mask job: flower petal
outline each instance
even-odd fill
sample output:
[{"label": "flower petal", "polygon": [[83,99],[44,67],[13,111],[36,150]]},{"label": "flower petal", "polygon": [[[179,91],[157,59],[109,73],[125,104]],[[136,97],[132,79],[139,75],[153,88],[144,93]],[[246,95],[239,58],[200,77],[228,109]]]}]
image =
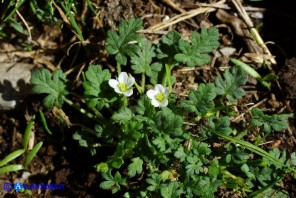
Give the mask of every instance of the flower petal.
[{"label": "flower petal", "polygon": [[161,107],[166,107],[168,104],[168,99],[166,99],[161,103],[158,105]]},{"label": "flower petal", "polygon": [[120,93],[120,94],[124,92],[120,91],[119,87],[117,85],[114,89],[114,90],[116,93]]},{"label": "flower petal", "polygon": [[156,92],[157,90],[158,94],[159,92],[164,93],[165,93],[165,91],[164,87],[160,84],[156,84],[154,88]]},{"label": "flower petal", "polygon": [[165,90],[164,94],[167,98],[169,94],[169,88],[167,87],[164,88]]},{"label": "flower petal", "polygon": [[115,89],[115,86],[116,88],[118,84],[119,84],[117,80],[113,79],[110,79],[108,82],[108,83],[111,87]]},{"label": "flower petal", "polygon": [[120,83],[124,83],[125,85],[128,79],[128,76],[126,72],[122,72],[119,74],[118,81]]},{"label": "flower petal", "polygon": [[151,89],[147,91],[146,94],[148,97],[149,98],[151,99],[155,99],[155,95],[158,93],[154,90]]},{"label": "flower petal", "polygon": [[135,78],[133,77],[129,77],[126,83],[129,88],[133,86],[135,82]]},{"label": "flower petal", "polygon": [[152,105],[156,107],[159,107],[160,103],[155,99],[152,99],[151,102]]},{"label": "flower petal", "polygon": [[128,97],[132,95],[133,93],[133,89],[129,89],[128,91],[123,93],[126,97]]}]

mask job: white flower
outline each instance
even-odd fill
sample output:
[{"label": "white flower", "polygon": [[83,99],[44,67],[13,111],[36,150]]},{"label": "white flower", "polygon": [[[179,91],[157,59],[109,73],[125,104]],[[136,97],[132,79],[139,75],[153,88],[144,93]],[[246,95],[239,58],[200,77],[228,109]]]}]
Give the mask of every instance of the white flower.
[{"label": "white flower", "polygon": [[133,94],[133,90],[132,87],[135,82],[135,78],[133,77],[128,77],[128,74],[125,72],[121,72],[119,75],[118,80],[112,79],[111,79],[108,81],[109,85],[113,88],[116,93],[124,94],[124,95],[128,97],[132,95]]},{"label": "white flower", "polygon": [[154,88],[154,90],[148,90],[146,94],[151,100],[151,104],[156,107],[166,107],[168,104],[168,100],[167,98],[169,94],[169,89],[166,87],[164,87],[160,84],[156,84]]}]

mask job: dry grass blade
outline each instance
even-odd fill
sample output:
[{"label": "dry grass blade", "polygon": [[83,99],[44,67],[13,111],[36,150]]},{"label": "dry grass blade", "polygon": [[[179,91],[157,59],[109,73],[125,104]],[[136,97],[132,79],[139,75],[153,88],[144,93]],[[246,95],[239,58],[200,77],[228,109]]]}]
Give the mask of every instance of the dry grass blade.
[{"label": "dry grass blade", "polygon": [[174,9],[180,12],[181,13],[186,13],[186,10],[182,9],[184,8],[181,8],[173,2],[170,0],[164,0],[162,1],[166,3]]},{"label": "dry grass blade", "polygon": [[[208,7],[209,8],[198,8],[193,10],[187,11],[189,12],[182,13],[166,21],[159,23],[148,28],[148,30],[151,30],[158,31],[175,24],[181,21],[183,21],[187,19],[191,18],[197,15],[204,13],[212,12],[216,10],[216,8],[212,8]],[[222,0],[218,2],[212,5],[220,5],[225,3],[226,1],[227,0]]]},{"label": "dry grass blade", "polygon": [[[239,14],[242,18],[248,27],[250,32],[253,36],[257,43],[263,50],[267,55],[271,56],[271,59],[269,59],[270,63],[274,65],[276,64],[276,60],[273,57],[271,53],[265,44],[263,40],[259,34],[256,28],[255,29],[253,23],[242,5],[240,1],[236,0],[231,0],[234,5],[239,13]],[[271,71],[271,68],[269,64],[268,66]]]}]

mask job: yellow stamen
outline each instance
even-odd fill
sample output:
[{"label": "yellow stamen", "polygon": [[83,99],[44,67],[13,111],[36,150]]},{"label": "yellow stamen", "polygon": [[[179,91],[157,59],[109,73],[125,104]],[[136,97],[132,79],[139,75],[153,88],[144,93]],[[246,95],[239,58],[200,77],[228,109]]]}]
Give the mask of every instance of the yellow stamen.
[{"label": "yellow stamen", "polygon": [[118,87],[121,92],[125,92],[128,91],[128,87],[127,84],[123,83],[119,83],[118,86]]},{"label": "yellow stamen", "polygon": [[164,94],[163,93],[159,93],[155,95],[155,98],[158,102],[162,102],[166,99]]}]

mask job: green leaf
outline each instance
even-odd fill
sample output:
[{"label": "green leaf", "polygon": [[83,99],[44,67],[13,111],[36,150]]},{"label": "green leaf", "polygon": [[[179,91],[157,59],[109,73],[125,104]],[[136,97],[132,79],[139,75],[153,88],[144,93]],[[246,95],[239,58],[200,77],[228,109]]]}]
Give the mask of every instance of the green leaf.
[{"label": "green leaf", "polygon": [[183,162],[187,156],[188,155],[184,152],[184,148],[185,147],[182,146],[178,147],[177,151],[174,153],[174,157],[178,158],[180,161],[181,162]]},{"label": "green leaf", "polygon": [[114,181],[103,181],[105,182],[101,182],[100,187],[103,189],[107,190],[112,189],[110,188],[116,184]]},{"label": "green leaf", "polygon": [[209,63],[211,59],[209,55],[206,53],[209,53],[213,51],[218,48],[219,44],[218,40],[219,34],[217,29],[215,28],[211,28],[207,29],[203,29],[201,30],[201,34],[196,33],[198,32],[193,32],[191,36],[191,46],[188,41],[181,39],[179,40],[178,45],[179,43],[179,48],[182,53],[177,53],[174,57],[178,62],[182,62],[187,64],[188,66],[193,67],[196,65],[201,66],[204,64]]},{"label": "green leaf", "polygon": [[244,163],[241,167],[241,170],[246,174],[248,178],[250,178],[254,179],[255,177],[255,176],[250,170],[249,166],[245,163],[245,165]]},{"label": "green leaf", "polygon": [[21,149],[17,150],[13,152],[8,155],[3,159],[0,161],[0,167],[6,165],[6,164],[20,156],[25,152],[24,149]]},{"label": "green leaf", "polygon": [[209,168],[209,171],[208,172],[210,177],[215,178],[219,175],[220,171],[220,167],[218,163],[218,160],[214,160],[213,164],[212,162]]},{"label": "green leaf", "polygon": [[270,188],[267,189],[258,195],[254,196],[254,198],[290,198],[289,193],[283,189],[279,189],[275,188],[276,189]]},{"label": "green leaf", "polygon": [[162,184],[161,187],[161,196],[164,198],[175,198],[179,197],[182,192],[182,191],[178,189],[179,187],[179,186],[178,182],[174,181],[176,182],[171,182],[167,185]]},{"label": "green leaf", "polygon": [[257,167],[254,169],[254,173],[255,175],[257,180],[264,186],[268,185],[268,181],[269,183],[274,175],[274,170],[268,167],[264,167],[261,169]]},{"label": "green leaf", "polygon": [[224,77],[224,81],[221,76],[217,77],[215,81],[216,89],[217,94],[220,95],[226,96],[227,99],[231,102],[236,102],[236,100],[242,98],[242,97],[245,93],[243,89],[239,87],[243,85],[247,82],[247,78],[244,72],[240,68],[236,67],[232,67],[230,70],[226,69],[223,75]]},{"label": "green leaf", "polygon": [[111,165],[114,169],[115,168],[119,169],[124,163],[124,161],[122,157],[115,157],[117,158],[113,158],[111,161]]},{"label": "green leaf", "polygon": [[99,145],[96,138],[93,137],[97,136],[95,137],[100,137],[101,134],[99,133],[91,132],[84,128],[83,128],[80,130],[75,132],[72,136],[73,139],[78,141],[79,142],[79,146],[87,148],[90,151],[91,155],[95,155],[96,153],[96,147],[99,146]]},{"label": "green leaf", "polygon": [[296,166],[296,154],[294,151],[291,155],[291,165]]},{"label": "green leaf", "polygon": [[267,76],[264,76],[262,80],[264,81],[268,81],[267,82],[272,80],[276,80],[279,79],[279,76],[276,75],[272,73],[269,74],[265,75]]},{"label": "green leaf", "polygon": [[274,80],[278,79],[278,75],[277,77],[276,75],[271,73],[266,75],[266,76],[262,78],[260,74],[254,69],[250,66],[243,62],[237,59],[231,59],[231,63],[232,62],[243,70],[248,74],[257,80],[264,86],[270,90],[270,85],[267,81]]},{"label": "green leaf", "polygon": [[112,189],[112,193],[114,194],[115,193],[121,189],[120,185],[126,185],[126,179],[121,177],[120,173],[118,172],[115,173],[114,177],[112,176],[111,171],[106,172],[108,173],[103,173],[102,175],[105,180],[106,178],[106,181],[102,182],[100,185],[101,188],[107,190]]},{"label": "green leaf", "polygon": [[[111,77],[110,71],[106,69],[104,70],[103,71],[100,65],[90,65],[85,73],[86,80],[83,84],[84,90],[84,95],[85,93],[87,99],[87,103],[90,108],[95,108],[93,107],[99,106],[103,107],[104,105],[104,102],[101,98],[104,96],[103,93],[106,92],[111,89],[109,85],[108,86],[108,81]],[[103,103],[103,104],[101,104],[99,103]]]},{"label": "green leaf", "polygon": [[260,74],[254,69],[252,67],[237,59],[231,59],[232,62],[243,70],[248,74],[259,81],[262,81],[262,78]]},{"label": "green leaf", "polygon": [[164,152],[166,149],[166,143],[164,139],[160,136],[159,135],[152,141],[154,145],[156,145],[160,152]]},{"label": "green leaf", "polygon": [[130,121],[132,119],[133,115],[133,114],[129,108],[123,108],[125,109],[120,109],[118,112],[113,114],[111,118],[113,120],[119,123],[126,123]]},{"label": "green leaf", "polygon": [[97,172],[107,173],[107,172],[109,169],[108,164],[104,162],[100,162],[102,163],[96,165],[95,167],[96,167]]},{"label": "green leaf", "polygon": [[285,165],[286,164],[281,163],[276,159],[269,153],[268,153],[264,150],[255,145],[243,140],[236,139],[232,137],[224,135],[214,130],[208,129],[213,133],[219,136],[237,144],[239,144],[243,146],[247,149],[263,157],[267,160],[279,167],[283,167],[288,169],[289,171],[296,172],[296,170],[292,168]]},{"label": "green leaf", "polygon": [[148,191],[154,191],[159,188],[161,183],[162,179],[160,174],[152,173],[154,174],[151,174],[149,178],[146,179],[146,181],[149,185],[150,184],[147,188]]},{"label": "green leaf", "polygon": [[127,61],[127,55],[131,57],[132,56],[138,51],[139,47],[135,42],[135,41],[139,42],[141,39],[141,35],[137,33],[137,31],[142,29],[142,20],[140,19],[135,19],[133,18],[127,21],[126,20],[122,21],[120,25],[119,26],[119,34],[118,34],[114,31],[108,31],[107,34],[106,45],[106,49],[108,53],[114,55],[116,54],[115,58],[118,63],[122,65],[126,65]]},{"label": "green leaf", "polygon": [[210,198],[214,198],[214,194],[217,190],[217,189],[222,183],[221,181],[216,179],[217,178],[212,178],[204,176],[203,177],[199,177],[197,182],[190,185],[193,185],[193,191],[195,196],[194,197]]},{"label": "green leaf", "polygon": [[132,162],[128,167],[128,174],[130,177],[134,177],[137,174],[141,174],[143,170],[143,163],[142,159],[141,159],[138,157],[130,159],[132,160]]},{"label": "green leaf", "polygon": [[33,126],[34,126],[35,115],[35,113],[27,124],[24,134],[23,139],[23,147],[26,151],[29,141]]},{"label": "green leaf", "polygon": [[174,136],[178,136],[182,135],[183,131],[182,127],[183,125],[183,121],[182,116],[176,115],[170,109],[166,108],[162,108],[162,110],[158,112],[157,113],[155,117],[155,122],[156,126],[155,130],[159,130],[166,134],[170,134]]},{"label": "green leaf", "polygon": [[[147,75],[151,78],[150,79],[151,84],[155,85],[157,84],[161,84],[163,78],[166,74],[166,70],[164,66],[161,64],[157,62],[151,65],[151,73],[150,71]],[[171,80],[172,85],[176,80],[177,79],[173,76],[171,76],[170,78]]]},{"label": "green leaf", "polygon": [[139,100],[137,102],[137,106],[134,107],[136,112],[137,112],[137,114],[144,116],[145,114],[145,120],[148,116],[148,118],[153,118],[155,113],[155,107],[154,109],[149,98],[145,96],[141,96]]},{"label": "green leaf", "polygon": [[192,177],[193,178],[201,172],[203,172],[203,166],[202,168],[203,163],[199,160],[197,156],[188,156],[186,159],[189,164],[185,167],[186,169],[186,173],[188,177]]},{"label": "green leaf", "polygon": [[24,163],[24,165],[26,168],[33,159],[36,155],[42,146],[43,144],[42,140],[41,142],[38,142],[28,154]]},{"label": "green leaf", "polygon": [[23,168],[23,166],[19,164],[15,164],[11,165],[8,165],[0,168],[0,174],[11,172],[16,171],[22,170]]},{"label": "green leaf", "polygon": [[173,30],[162,36],[158,46],[157,50],[156,50],[158,54],[157,55],[158,58],[161,59],[161,62],[166,63],[172,65],[174,65],[176,62],[174,58],[175,55],[180,52],[178,48],[178,43],[181,37],[179,33],[177,31]]},{"label": "green leaf", "polygon": [[[287,164],[287,158],[285,149],[282,153],[281,153],[279,149],[277,148],[272,149],[274,150],[269,151],[270,156],[272,157],[280,163],[283,164]],[[277,167],[275,168],[280,168],[282,167],[276,164],[274,164]],[[269,160],[267,158],[263,158],[267,161]],[[268,161],[271,162],[268,164],[273,164],[272,162]]]},{"label": "green leaf", "polygon": [[232,131],[233,130],[229,127],[230,125],[230,118],[227,116],[222,116],[224,117],[216,118],[212,117],[210,118],[209,123],[210,127],[216,131],[218,131],[222,134],[226,135],[230,135]]},{"label": "green leaf", "polygon": [[52,75],[48,69],[42,69],[41,71],[37,71],[33,72],[30,81],[33,86],[32,92],[36,94],[48,94],[45,98],[43,102],[44,102],[44,106],[50,109],[52,108],[54,104],[59,108],[61,108],[65,97],[68,93],[69,92],[65,89],[66,87],[66,74],[60,69],[55,70]]},{"label": "green leaf", "polygon": [[146,39],[142,39],[140,42],[140,45],[141,47],[133,57],[132,55],[131,61],[132,65],[131,67],[133,70],[135,74],[145,73],[148,74],[148,73],[150,74],[152,70],[150,65],[152,62],[152,58],[156,56],[154,51],[154,47],[153,47],[151,42]]},{"label": "green leaf", "polygon": [[200,84],[197,91],[196,91],[192,89],[189,94],[189,101],[187,100],[182,100],[181,102],[181,106],[188,112],[194,112],[198,115],[201,116],[205,115],[208,111],[214,108],[214,104],[213,101],[216,96],[215,87],[213,83],[209,83],[205,84],[201,83],[203,84]]},{"label": "green leaf", "polygon": [[9,25],[17,31],[22,34],[27,35],[28,35],[28,34],[27,30],[22,27],[21,23],[17,22],[15,19],[11,18],[9,18]]},{"label": "green leaf", "polygon": [[288,124],[287,122],[288,118],[293,117],[293,114],[267,115],[265,114],[257,108],[253,108],[251,111],[253,117],[250,123],[251,126],[259,126],[259,127],[263,125],[263,130],[268,133],[270,133],[272,129],[273,130],[277,132],[279,132],[283,130],[288,128]]}]

